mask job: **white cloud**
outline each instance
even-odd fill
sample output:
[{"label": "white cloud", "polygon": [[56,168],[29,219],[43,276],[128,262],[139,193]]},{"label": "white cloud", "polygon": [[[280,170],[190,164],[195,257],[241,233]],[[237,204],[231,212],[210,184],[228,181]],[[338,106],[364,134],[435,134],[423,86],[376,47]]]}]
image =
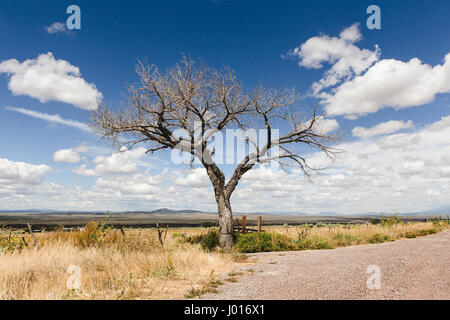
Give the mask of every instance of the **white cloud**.
[{"label": "white cloud", "polygon": [[180,177],[175,180],[175,184],[179,186],[197,188],[201,188],[210,186],[211,183],[205,169],[203,168],[196,168],[191,171],[184,177]]},{"label": "white cloud", "polygon": [[62,118],[59,114],[49,114],[28,109],[23,108],[11,107],[6,107],[6,111],[7,110],[13,111],[39,119],[54,123],[62,124],[63,125],[72,127],[86,132],[92,132],[88,125],[84,123],[75,120],[67,119]]},{"label": "white cloud", "polygon": [[444,64],[433,66],[422,63],[417,57],[407,62],[391,59],[381,60],[371,67],[366,73],[351,80],[339,86],[331,93],[321,95],[327,114],[332,116],[343,115],[352,119],[389,107],[399,109],[422,105],[431,102],[437,94],[450,92],[450,53],[446,55]]},{"label": "white cloud", "polygon": [[97,176],[100,174],[94,169],[88,169],[86,164],[82,164],[82,165],[73,169],[72,172],[73,172],[79,175],[88,176]]},{"label": "white cloud", "polygon": [[35,59],[26,60],[22,63],[15,59],[6,60],[0,63],[0,73],[7,73],[10,77],[8,87],[14,95],[25,95],[37,99],[41,102],[56,101],[67,103],[83,109],[92,110],[97,108],[102,99],[102,95],[96,88],[94,84],[89,84],[82,78],[78,67],[72,65],[68,62],[64,60],[55,60],[52,53],[50,52],[46,54],[41,54]]},{"label": "white cloud", "polygon": [[68,30],[65,23],[59,22],[55,22],[50,25],[51,26],[45,27],[45,28],[47,32],[51,34],[58,33],[67,33],[68,31]]},{"label": "white cloud", "polygon": [[9,184],[38,184],[42,183],[45,173],[52,169],[48,166],[43,164],[39,165],[36,165],[23,162],[15,162],[4,158],[0,158],[0,185],[5,186]]},{"label": "white cloud", "polygon": [[299,66],[309,68],[317,69],[322,68],[325,62],[333,65],[325,74],[323,79],[313,84],[314,93],[316,94],[323,89],[338,84],[341,80],[346,79],[354,75],[358,75],[363,72],[379,59],[380,51],[377,46],[374,51],[365,49],[360,49],[353,44],[362,38],[358,24],[355,24],[350,27],[343,30],[339,37],[330,37],[326,35],[322,35],[310,38],[300,46],[288,52],[288,56],[300,59]]},{"label": "white cloud", "polygon": [[77,148],[61,149],[57,151],[53,154],[53,160],[57,162],[73,163],[77,163],[80,162],[81,158],[80,153],[88,152],[87,151],[87,147],[83,146],[81,146]]},{"label": "white cloud", "polygon": [[97,164],[95,170],[100,173],[116,174],[117,173],[133,173],[137,171],[137,167],[134,161],[144,157],[146,152],[146,148],[140,147],[135,149],[129,150],[123,147],[120,152],[114,153],[108,157],[100,156],[95,158],[93,162]]},{"label": "white cloud", "polygon": [[424,161],[419,160],[417,161],[409,161],[403,164],[402,168],[399,170],[400,175],[407,176],[416,175],[424,173],[426,169],[424,163]]},{"label": "white cloud", "polygon": [[378,140],[377,145],[382,149],[398,148],[403,149],[413,145],[417,144],[419,137],[417,136],[413,136],[406,134],[394,134],[396,135],[392,135],[384,137]]},{"label": "white cloud", "polygon": [[427,195],[435,197],[436,196],[440,196],[440,191],[438,190],[432,189],[428,189],[427,191]]},{"label": "white cloud", "polygon": [[441,120],[438,121],[432,124],[428,127],[428,130],[433,131],[440,131],[445,129],[450,128],[450,116],[444,116],[446,117],[442,117]]},{"label": "white cloud", "polygon": [[241,182],[245,187],[242,191],[243,196],[249,198],[255,198],[255,200],[265,196],[260,193],[271,192],[271,196],[275,192],[277,192],[277,197],[281,198],[282,197],[286,198],[293,197],[303,189],[304,179],[302,175],[290,174],[285,171],[272,168],[268,166],[261,165],[251,170],[244,175]]},{"label": "white cloud", "polygon": [[339,126],[338,122],[334,119],[326,119],[322,118],[318,120],[318,124],[317,126],[316,133],[323,134],[327,134],[336,130],[340,127]]},{"label": "white cloud", "polygon": [[352,130],[353,136],[361,138],[366,138],[378,135],[389,134],[396,132],[403,129],[410,128],[413,126],[413,122],[411,120],[406,122],[401,121],[397,121],[391,120],[392,121],[383,122],[376,125],[370,128],[356,127]]},{"label": "white cloud", "polygon": [[[323,117],[319,117],[315,122],[315,124],[313,127],[313,131],[317,134],[325,135],[338,129],[339,127],[339,123],[334,119],[328,119]],[[311,122],[311,120],[310,120],[301,124],[298,129],[301,130],[310,126]]]},{"label": "white cloud", "polygon": [[116,176],[102,177],[97,179],[95,183],[95,188],[101,190],[111,190],[114,192],[120,192],[121,194],[128,195],[130,194],[135,195],[148,195],[155,194],[161,191],[158,187],[159,184],[161,184],[162,180],[159,176],[150,176],[140,173],[130,176]]},{"label": "white cloud", "polygon": [[136,173],[138,169],[136,161],[144,157],[146,153],[146,148],[140,147],[135,149],[129,150],[123,147],[119,152],[112,153],[110,156],[97,156],[93,161],[96,165],[94,169],[88,169],[86,163],[74,169],[73,172],[81,175],[90,176],[94,176],[102,174],[127,174]]}]

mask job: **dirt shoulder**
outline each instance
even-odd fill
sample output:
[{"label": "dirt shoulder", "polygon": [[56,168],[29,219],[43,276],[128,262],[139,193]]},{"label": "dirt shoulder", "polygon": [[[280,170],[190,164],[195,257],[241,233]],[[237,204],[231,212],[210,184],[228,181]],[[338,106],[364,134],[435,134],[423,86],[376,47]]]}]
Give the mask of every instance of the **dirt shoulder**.
[{"label": "dirt shoulder", "polygon": [[[328,250],[259,253],[250,255],[257,263],[240,267],[237,272],[242,272],[236,283],[227,283],[219,288],[219,293],[204,295],[201,299],[230,299],[234,300],[249,299],[386,299],[450,299],[450,230],[433,235],[412,239],[408,239],[378,244],[354,246]],[[371,265],[379,266],[381,273],[381,289],[368,289],[366,283],[369,276],[366,269]]]}]

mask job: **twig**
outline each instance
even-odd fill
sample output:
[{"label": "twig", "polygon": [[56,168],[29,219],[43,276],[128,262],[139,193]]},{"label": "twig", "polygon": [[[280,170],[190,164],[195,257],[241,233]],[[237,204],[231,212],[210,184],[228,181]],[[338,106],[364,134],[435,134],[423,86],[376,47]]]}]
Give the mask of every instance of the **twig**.
[{"label": "twig", "polygon": [[28,244],[22,234],[21,237],[21,238],[23,242],[24,243],[26,248],[29,248]]},{"label": "twig", "polygon": [[37,240],[33,232],[32,233],[31,225],[28,223],[27,222],[28,229],[31,235],[32,235],[33,241],[34,246],[39,250],[39,246],[37,242]]},{"label": "twig", "polygon": [[162,232],[159,226],[159,223],[156,223],[156,226],[158,234],[158,239],[160,243],[163,246],[164,245],[162,237]]},{"label": "twig", "polygon": [[166,239],[168,228],[170,226],[166,225],[166,227],[164,235],[164,242]]}]

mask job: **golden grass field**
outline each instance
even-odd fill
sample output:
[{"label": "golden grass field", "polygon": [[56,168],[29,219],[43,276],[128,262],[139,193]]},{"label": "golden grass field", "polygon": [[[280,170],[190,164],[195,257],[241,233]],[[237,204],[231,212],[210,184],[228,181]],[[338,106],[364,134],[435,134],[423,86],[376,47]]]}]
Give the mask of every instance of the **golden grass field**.
[{"label": "golden grass field", "polygon": [[[179,228],[169,229],[163,246],[159,244],[156,229],[126,229],[124,237],[121,231],[91,223],[81,231],[55,231],[36,234],[38,249],[34,246],[31,235],[23,233],[29,248],[24,246],[20,234],[12,233],[5,227],[1,233],[0,243],[3,253],[0,257],[0,299],[180,299],[212,290],[228,277],[229,281],[236,281],[231,276],[234,268],[243,263],[251,263],[235,251],[229,252],[216,251],[206,252],[199,246],[182,241],[183,235],[187,236],[207,232],[206,228]],[[391,240],[428,234],[430,229],[432,233],[450,229],[448,223],[414,222],[384,226],[380,225],[330,225],[318,227],[290,226],[263,227],[265,231],[278,233],[294,239],[307,228],[306,237],[325,239],[334,247],[370,243],[375,235],[388,235]],[[81,267],[81,290],[69,290],[66,285],[69,275],[66,270],[71,264]]]}]

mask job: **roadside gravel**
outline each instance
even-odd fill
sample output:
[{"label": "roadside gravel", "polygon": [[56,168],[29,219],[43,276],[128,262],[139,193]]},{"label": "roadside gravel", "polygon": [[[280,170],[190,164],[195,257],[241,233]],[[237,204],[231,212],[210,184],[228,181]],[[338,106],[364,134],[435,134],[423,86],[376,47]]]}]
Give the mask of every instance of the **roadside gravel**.
[{"label": "roadside gravel", "polygon": [[[450,299],[450,231],[434,235],[379,244],[354,246],[329,250],[260,253],[249,255],[258,262],[239,267],[236,271],[243,274],[236,277],[238,281],[234,283],[228,282],[218,288],[220,293],[203,295],[202,299],[258,300],[271,299],[404,299]],[[377,265],[381,272],[381,289],[368,289],[366,283],[369,276],[367,269],[369,265]]]}]

